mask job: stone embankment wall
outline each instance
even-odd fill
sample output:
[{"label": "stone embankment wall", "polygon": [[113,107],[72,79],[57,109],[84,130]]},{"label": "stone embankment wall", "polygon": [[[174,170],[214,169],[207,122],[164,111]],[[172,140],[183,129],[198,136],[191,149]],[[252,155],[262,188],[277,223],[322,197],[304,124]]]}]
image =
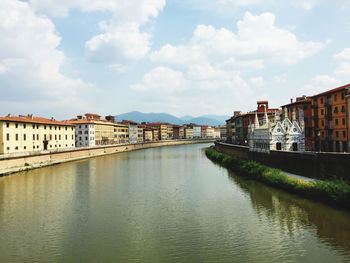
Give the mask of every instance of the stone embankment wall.
[{"label": "stone embankment wall", "polygon": [[76,148],[69,150],[63,150],[59,152],[44,152],[28,154],[28,153],[22,155],[12,156],[0,155],[0,176],[2,176],[21,171],[33,169],[37,168],[61,163],[109,154],[135,150],[156,147],[176,145],[214,142],[214,140],[178,140],[154,142],[140,143],[135,144],[113,145],[96,147]]},{"label": "stone embankment wall", "polygon": [[280,169],[295,174],[318,179],[328,179],[341,178],[350,183],[350,153],[335,153],[313,152],[299,152],[277,151],[271,151],[270,154],[255,152],[250,152],[248,147],[228,144],[219,142],[215,142],[215,147],[217,151],[235,156],[242,159],[249,160],[253,160],[268,166]]}]

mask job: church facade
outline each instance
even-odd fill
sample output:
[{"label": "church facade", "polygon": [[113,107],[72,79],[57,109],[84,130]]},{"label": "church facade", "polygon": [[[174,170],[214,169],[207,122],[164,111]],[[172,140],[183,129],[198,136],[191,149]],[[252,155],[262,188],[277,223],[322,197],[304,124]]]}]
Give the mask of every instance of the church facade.
[{"label": "church facade", "polygon": [[269,121],[266,111],[265,112],[263,120],[261,124],[260,124],[256,115],[255,119],[254,124],[250,123],[248,136],[249,142],[249,150],[252,151],[269,153],[271,150],[292,151],[305,151],[305,130],[304,119],[302,110],[299,111],[299,118],[297,122],[296,117],[296,113],[294,109],[292,116],[292,120],[289,119],[287,109],[285,109],[284,117],[281,121],[279,115],[276,111],[274,120]]}]

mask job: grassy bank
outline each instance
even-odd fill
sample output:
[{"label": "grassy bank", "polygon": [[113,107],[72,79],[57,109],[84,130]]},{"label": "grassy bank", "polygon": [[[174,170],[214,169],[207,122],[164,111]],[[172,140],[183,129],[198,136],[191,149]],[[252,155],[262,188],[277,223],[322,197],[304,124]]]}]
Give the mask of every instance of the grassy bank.
[{"label": "grassy bank", "polygon": [[206,148],[206,156],[213,161],[222,165],[232,171],[244,176],[261,181],[269,185],[283,189],[315,200],[329,203],[336,206],[350,210],[350,186],[343,181],[339,180],[329,181],[314,180],[313,182],[308,182],[298,179],[286,176],[280,170],[271,168],[260,164],[254,161],[245,161],[229,155],[221,153],[212,148]]}]

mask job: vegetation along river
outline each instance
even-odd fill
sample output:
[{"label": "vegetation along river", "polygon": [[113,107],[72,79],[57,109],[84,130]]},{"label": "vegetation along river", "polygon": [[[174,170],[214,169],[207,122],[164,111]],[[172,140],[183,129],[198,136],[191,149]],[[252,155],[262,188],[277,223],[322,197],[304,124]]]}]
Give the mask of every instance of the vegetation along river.
[{"label": "vegetation along river", "polygon": [[334,209],[326,205],[301,198],[236,175],[210,161],[205,155],[204,150],[209,144],[198,144],[147,149],[105,156],[52,166],[0,178],[0,262],[191,262],[350,262],[350,213]]}]

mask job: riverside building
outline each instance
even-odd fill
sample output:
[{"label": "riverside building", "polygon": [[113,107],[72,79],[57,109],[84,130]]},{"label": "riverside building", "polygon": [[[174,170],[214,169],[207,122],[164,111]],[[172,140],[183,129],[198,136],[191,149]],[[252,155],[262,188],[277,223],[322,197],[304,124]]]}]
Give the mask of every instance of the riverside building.
[{"label": "riverside building", "polygon": [[75,144],[75,127],[67,122],[58,121],[53,118],[49,119],[33,116],[32,114],[26,115],[13,116],[9,114],[7,117],[0,117],[0,154],[8,154],[22,152],[32,152],[50,150],[56,150],[74,148]]},{"label": "riverside building", "polygon": [[312,103],[312,127],[313,125],[312,135],[314,143],[314,148],[316,151],[335,152],[339,152],[350,151],[349,134],[349,106],[347,97],[349,94],[350,83],[346,85],[315,95],[311,97]]}]

